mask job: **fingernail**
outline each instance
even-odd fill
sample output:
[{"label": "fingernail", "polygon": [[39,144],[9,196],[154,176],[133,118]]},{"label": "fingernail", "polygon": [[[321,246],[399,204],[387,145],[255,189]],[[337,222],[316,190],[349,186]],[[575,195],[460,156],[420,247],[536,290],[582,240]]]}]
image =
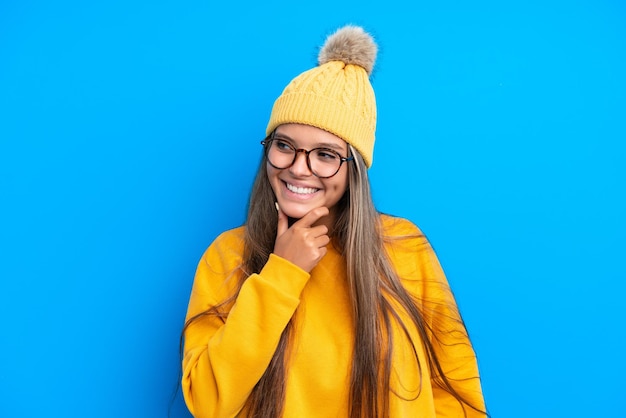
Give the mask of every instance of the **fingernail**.
[{"label": "fingernail", "polygon": [[280,209],[279,206],[277,202],[275,202],[275,206],[277,211],[281,210]]}]

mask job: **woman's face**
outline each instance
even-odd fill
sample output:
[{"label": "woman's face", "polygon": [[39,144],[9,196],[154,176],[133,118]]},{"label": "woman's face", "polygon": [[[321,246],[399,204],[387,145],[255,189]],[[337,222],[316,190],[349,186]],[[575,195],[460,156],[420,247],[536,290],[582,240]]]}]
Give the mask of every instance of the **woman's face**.
[{"label": "woman's face", "polygon": [[[289,217],[299,219],[315,208],[324,206],[330,209],[330,219],[334,218],[334,207],[344,194],[348,185],[348,163],[343,163],[335,176],[327,178],[319,178],[312,173],[307,165],[305,152],[299,152],[292,166],[284,169],[278,169],[267,163],[268,178],[281,210]],[[297,124],[287,124],[279,126],[276,130],[274,138],[281,139],[290,144],[296,149],[310,150],[316,148],[328,148],[334,150],[343,157],[348,157],[348,148],[347,143],[335,135],[321,129],[307,125]],[[329,219],[325,219],[326,223]]]}]

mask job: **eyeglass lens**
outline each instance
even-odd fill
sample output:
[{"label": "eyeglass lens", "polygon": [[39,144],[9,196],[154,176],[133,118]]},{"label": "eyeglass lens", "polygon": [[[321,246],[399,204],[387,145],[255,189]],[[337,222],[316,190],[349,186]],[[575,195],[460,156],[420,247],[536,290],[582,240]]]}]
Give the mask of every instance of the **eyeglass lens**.
[{"label": "eyeglass lens", "polygon": [[266,154],[269,161],[274,167],[281,169],[287,168],[294,164],[297,157],[297,152],[302,152],[306,154],[307,164],[312,173],[320,178],[330,177],[337,173],[342,163],[342,157],[336,152],[326,148],[317,148],[309,151],[303,150],[298,150],[290,143],[279,139],[273,138],[266,150]]}]

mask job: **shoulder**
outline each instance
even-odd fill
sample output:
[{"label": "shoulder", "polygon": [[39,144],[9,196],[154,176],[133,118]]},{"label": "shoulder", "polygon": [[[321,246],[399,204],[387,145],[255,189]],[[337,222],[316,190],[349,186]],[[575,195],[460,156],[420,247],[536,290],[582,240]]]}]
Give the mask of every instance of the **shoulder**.
[{"label": "shoulder", "polygon": [[244,246],[245,227],[241,226],[221,233],[211,244],[206,250],[202,257],[201,263],[205,263],[210,265],[214,268],[220,268],[229,270],[237,266],[241,263]]},{"label": "shoulder", "polygon": [[383,228],[383,234],[387,235],[396,236],[407,235],[422,234],[420,229],[412,222],[407,219],[386,214],[381,214],[380,217]]},{"label": "shoulder", "polygon": [[439,276],[440,267],[435,253],[427,238],[419,227],[409,220],[403,218],[386,215],[381,215],[382,233],[385,248],[390,260],[400,277],[404,280],[425,280],[434,276]]},{"label": "shoulder", "polygon": [[220,247],[227,246],[225,247],[238,246],[243,246],[244,241],[245,227],[240,225],[239,227],[228,230],[221,233],[213,242],[209,248],[214,247]]},{"label": "shoulder", "polygon": [[205,301],[203,307],[197,311],[207,310],[209,301],[215,303],[227,299],[235,285],[235,281],[230,279],[237,277],[235,274],[241,267],[243,256],[245,227],[239,227],[221,233],[210,245],[203,254],[197,266],[192,293]]},{"label": "shoulder", "polygon": [[419,247],[429,244],[424,234],[420,228],[408,219],[384,214],[380,214],[381,226],[381,234],[385,242],[389,244],[413,247]]}]

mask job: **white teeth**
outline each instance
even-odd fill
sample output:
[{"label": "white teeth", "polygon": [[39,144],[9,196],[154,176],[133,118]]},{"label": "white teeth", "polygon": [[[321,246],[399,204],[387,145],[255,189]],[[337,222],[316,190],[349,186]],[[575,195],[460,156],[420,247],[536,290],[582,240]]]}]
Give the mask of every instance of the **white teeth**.
[{"label": "white teeth", "polygon": [[297,187],[288,183],[286,183],[287,188],[291,191],[295,193],[302,194],[310,194],[314,193],[319,189],[313,188],[301,187]]}]

